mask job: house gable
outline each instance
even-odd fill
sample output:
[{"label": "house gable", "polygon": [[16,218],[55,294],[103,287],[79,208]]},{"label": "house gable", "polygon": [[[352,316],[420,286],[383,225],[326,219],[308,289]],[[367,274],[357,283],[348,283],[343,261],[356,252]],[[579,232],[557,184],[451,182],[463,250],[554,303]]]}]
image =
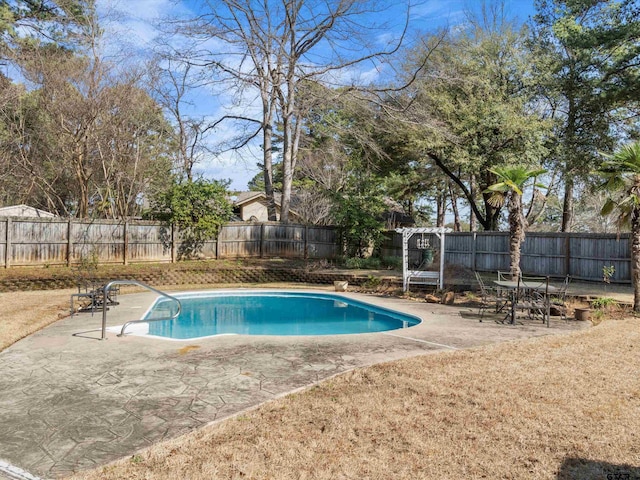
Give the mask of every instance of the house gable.
[{"label": "house gable", "polygon": [[49,218],[53,218],[58,216],[54,214],[37,208],[22,204],[18,205],[0,207],[0,217],[30,217]]}]

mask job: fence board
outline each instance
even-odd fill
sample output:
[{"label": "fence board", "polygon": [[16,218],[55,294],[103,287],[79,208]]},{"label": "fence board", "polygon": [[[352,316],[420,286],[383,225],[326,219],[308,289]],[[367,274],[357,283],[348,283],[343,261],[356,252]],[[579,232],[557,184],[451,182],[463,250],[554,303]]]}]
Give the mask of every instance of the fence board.
[{"label": "fence board", "polygon": [[136,262],[142,262],[171,261],[171,228],[164,225],[150,224],[139,224],[132,222],[127,222],[127,229],[128,261]]},{"label": "fence board", "polygon": [[99,263],[123,263],[124,255],[124,234],[123,223],[117,222],[104,222],[96,220],[94,221],[73,221],[71,225],[71,240],[72,248],[70,258],[70,263],[79,263],[84,260],[95,261]]},{"label": "fence board", "polygon": [[309,226],[307,229],[307,254],[309,259],[331,259],[336,258],[339,254],[339,240],[337,230],[331,227],[319,227]]},{"label": "fence board", "polygon": [[305,236],[305,227],[302,225],[286,224],[265,224],[263,231],[263,246],[262,257],[304,258]]},{"label": "fence board", "polygon": [[49,264],[62,264],[66,262],[67,243],[66,238],[67,223],[63,221],[44,221],[36,222],[13,219],[9,232],[11,239],[10,261],[11,265],[22,266]]},{"label": "fence board", "polygon": [[7,221],[0,221],[0,260],[6,267],[7,257]]},{"label": "fence board", "polygon": [[218,258],[235,258],[256,257],[260,257],[261,232],[262,228],[262,224],[234,224],[226,224],[220,231],[218,239]]}]

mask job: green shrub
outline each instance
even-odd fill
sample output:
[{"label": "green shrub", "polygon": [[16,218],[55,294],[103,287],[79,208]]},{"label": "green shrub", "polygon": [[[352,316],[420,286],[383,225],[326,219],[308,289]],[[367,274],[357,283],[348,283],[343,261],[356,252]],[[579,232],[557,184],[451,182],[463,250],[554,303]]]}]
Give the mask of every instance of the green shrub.
[{"label": "green shrub", "polygon": [[379,258],[371,257],[366,258],[354,257],[349,257],[344,259],[344,266],[348,269],[380,269],[382,264],[381,260]]},{"label": "green shrub", "polygon": [[612,307],[617,306],[617,301],[614,299],[610,297],[601,297],[597,298],[591,302],[592,307],[598,309],[605,309],[608,307]]},{"label": "green shrub", "polygon": [[193,181],[177,182],[165,191],[158,194],[151,202],[151,209],[145,213],[145,218],[161,220],[172,224],[178,228],[180,241],[178,253],[180,259],[188,259],[200,252],[206,241],[216,238],[221,227],[232,217],[233,209],[228,199],[228,181],[198,179]]},{"label": "green shrub", "polygon": [[381,279],[372,275],[368,275],[367,279],[364,283],[363,286],[366,288],[376,288],[380,286],[381,284]]},{"label": "green shrub", "polygon": [[384,223],[380,218],[386,207],[383,197],[378,192],[379,188],[377,183],[369,183],[361,178],[359,184],[348,189],[335,196],[332,209],[332,216],[337,227],[347,255],[351,257],[363,257],[370,248],[374,249],[381,244],[383,237]]},{"label": "green shrub", "polygon": [[387,256],[382,258],[382,263],[384,267],[389,268],[396,270],[398,270],[402,269],[402,257],[391,256]]}]

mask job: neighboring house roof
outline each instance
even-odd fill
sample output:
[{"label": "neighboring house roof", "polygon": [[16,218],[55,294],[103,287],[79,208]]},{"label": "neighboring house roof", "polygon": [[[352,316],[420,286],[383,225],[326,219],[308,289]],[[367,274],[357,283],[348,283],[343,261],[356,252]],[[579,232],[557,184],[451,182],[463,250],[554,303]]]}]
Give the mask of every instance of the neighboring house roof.
[{"label": "neighboring house roof", "polygon": [[[259,191],[250,191],[246,192],[237,192],[233,201],[234,206],[241,207],[248,204],[258,201],[262,201],[266,200],[266,193]],[[281,207],[281,196],[280,192],[274,192],[274,200],[277,207]],[[291,206],[294,206],[296,203],[296,197],[294,193],[292,193],[291,200]],[[290,214],[296,217],[300,217],[299,216],[294,209],[290,208]]]},{"label": "neighboring house roof", "polygon": [[[254,191],[249,191],[247,192],[240,192],[235,195],[235,200],[233,200],[234,205],[239,206],[246,204],[259,199],[266,199],[266,195],[264,192]],[[280,204],[276,197],[276,204]]]},{"label": "neighboring house roof", "polygon": [[58,216],[54,214],[37,208],[22,204],[12,206],[0,207],[0,217],[30,217],[53,218]]}]

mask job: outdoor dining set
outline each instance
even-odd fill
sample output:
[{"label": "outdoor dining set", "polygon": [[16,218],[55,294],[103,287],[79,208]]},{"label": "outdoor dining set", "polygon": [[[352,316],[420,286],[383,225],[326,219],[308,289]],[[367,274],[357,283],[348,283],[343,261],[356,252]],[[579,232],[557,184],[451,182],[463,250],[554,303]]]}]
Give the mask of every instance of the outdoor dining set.
[{"label": "outdoor dining set", "polygon": [[[70,295],[70,312],[72,317],[76,311],[91,311],[92,314],[105,307],[118,305],[117,296],[119,293],[119,287],[110,289],[105,296],[105,281],[85,280],[77,282],[78,292]],[[81,304],[77,310],[74,305],[74,298]]]},{"label": "outdoor dining set", "polygon": [[485,314],[489,309],[494,310],[497,315],[501,313],[505,315],[496,321],[500,323],[516,324],[518,315],[522,314],[523,318],[538,319],[545,323],[549,326],[552,311],[566,321],[567,314],[566,298],[570,279],[567,275],[561,284],[551,284],[549,277],[531,277],[519,275],[515,280],[510,273],[498,271],[495,279],[488,283],[482,277],[479,272],[475,272],[476,279],[480,287],[481,303],[479,310],[480,322],[482,322]]}]

